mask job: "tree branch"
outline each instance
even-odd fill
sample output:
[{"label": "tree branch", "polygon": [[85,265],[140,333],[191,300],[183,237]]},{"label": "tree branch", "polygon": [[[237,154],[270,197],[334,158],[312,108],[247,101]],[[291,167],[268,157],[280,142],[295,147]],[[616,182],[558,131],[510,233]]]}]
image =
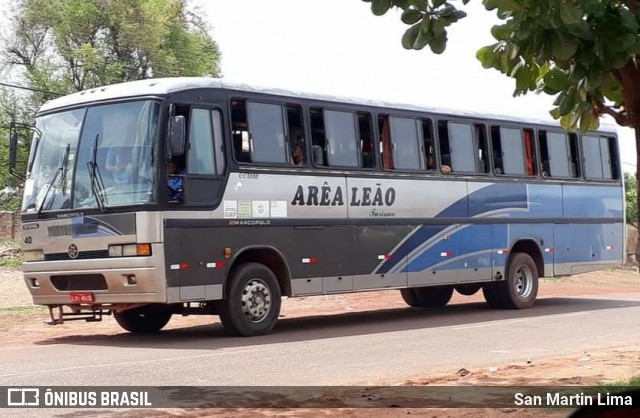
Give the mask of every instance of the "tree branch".
[{"label": "tree branch", "polygon": [[597,111],[599,115],[606,114],[614,118],[617,124],[624,126],[631,126],[627,114],[624,110],[619,112],[615,110],[609,106],[599,103],[598,104],[594,103],[594,106]]},{"label": "tree branch", "polygon": [[637,15],[639,12],[640,14],[640,1],[636,0],[627,0],[622,3],[624,4],[633,12]]}]

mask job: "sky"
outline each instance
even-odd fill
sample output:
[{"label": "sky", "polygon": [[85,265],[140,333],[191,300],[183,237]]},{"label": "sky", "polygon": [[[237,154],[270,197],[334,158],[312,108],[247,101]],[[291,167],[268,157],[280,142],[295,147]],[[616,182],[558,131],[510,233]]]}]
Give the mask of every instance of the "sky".
[{"label": "sky", "polygon": [[[427,48],[421,51],[405,50],[401,45],[401,37],[407,27],[400,20],[400,11],[392,10],[383,16],[373,16],[369,4],[359,0],[191,0],[212,30],[212,35],[219,45],[222,55],[221,65],[223,78],[232,81],[307,92],[448,109],[456,109],[553,121],[548,112],[552,107],[553,97],[531,93],[514,98],[515,81],[492,69],[484,70],[475,56],[477,49],[495,42],[490,33],[490,27],[498,22],[494,12],[486,11],[478,0],[463,7],[460,1],[455,3],[469,15],[448,28],[448,48],[442,55],[435,55]],[[635,172],[635,142],[632,130],[618,127],[623,169]],[[7,3],[0,1],[0,25],[6,24]],[[607,117],[600,122],[615,126],[611,118]]]},{"label": "sky", "polygon": [[[316,93],[433,107],[523,117],[553,121],[549,114],[554,98],[548,95],[531,93],[514,98],[515,81],[492,69],[484,69],[474,55],[478,49],[495,42],[490,33],[490,27],[498,22],[494,12],[486,11],[479,2],[471,2],[466,6],[456,4],[468,13],[467,17],[449,27],[447,51],[437,56],[427,48],[421,51],[405,50],[401,44],[401,37],[407,27],[400,20],[400,12],[394,9],[383,16],[373,16],[368,3],[352,0],[194,0],[195,4],[202,10],[204,19],[212,26],[212,34],[222,53],[222,76],[230,81]],[[618,127],[623,167],[627,171],[635,171],[635,150],[633,130]],[[607,117],[600,122],[615,126],[611,118]]]}]

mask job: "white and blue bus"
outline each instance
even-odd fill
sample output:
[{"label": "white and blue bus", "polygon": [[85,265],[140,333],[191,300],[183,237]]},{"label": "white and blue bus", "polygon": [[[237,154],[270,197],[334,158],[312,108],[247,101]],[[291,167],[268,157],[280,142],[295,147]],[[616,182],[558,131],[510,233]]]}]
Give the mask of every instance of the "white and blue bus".
[{"label": "white and blue bus", "polygon": [[388,289],[398,289],[408,305],[421,308],[443,307],[455,291],[468,296],[480,290],[491,307],[513,309],[531,308],[537,296],[539,276],[564,276],[621,265],[624,254],[624,197],[616,132],[571,133],[548,123],[257,88],[209,78],[170,78],[135,81],[76,93],[45,103],[37,116],[26,177],[22,216],[24,279],[35,304],[49,306],[52,325],[75,319],[95,321],[111,313],[123,328],[132,332],[155,332],[163,328],[174,314],[217,314],[230,334],[249,336],[269,333],[277,322],[282,298]]}]

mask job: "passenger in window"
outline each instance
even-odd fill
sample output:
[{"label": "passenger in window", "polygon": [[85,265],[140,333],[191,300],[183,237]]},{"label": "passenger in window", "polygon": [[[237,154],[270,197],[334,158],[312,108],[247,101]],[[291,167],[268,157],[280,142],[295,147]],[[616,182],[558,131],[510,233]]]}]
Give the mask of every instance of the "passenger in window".
[{"label": "passenger in window", "polygon": [[132,182],[133,167],[131,151],[128,152],[124,147],[111,147],[107,154],[105,165],[107,171],[111,172],[113,180],[116,184],[124,184]]},{"label": "passenger in window", "polygon": [[297,166],[300,166],[305,164],[304,157],[304,147],[303,142],[299,141],[297,141],[292,151],[292,163]]},{"label": "passenger in window", "polygon": [[183,178],[185,174],[184,163],[183,159],[176,157],[167,163],[167,171],[169,195],[170,200],[181,203],[183,202]]},{"label": "passenger in window", "polygon": [[[427,170],[434,170],[435,168],[435,164],[434,160],[433,155],[429,154],[427,157]],[[442,173],[447,174],[452,172],[451,168],[449,165],[443,164],[442,163],[441,168]]]},{"label": "passenger in window", "polygon": [[372,141],[362,140],[362,168],[375,168],[375,158],[373,150],[373,146]]}]

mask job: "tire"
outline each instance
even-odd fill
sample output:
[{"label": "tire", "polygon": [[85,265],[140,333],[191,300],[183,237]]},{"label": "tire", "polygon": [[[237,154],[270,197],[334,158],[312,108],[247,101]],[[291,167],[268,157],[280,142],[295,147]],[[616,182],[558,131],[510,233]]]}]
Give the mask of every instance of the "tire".
[{"label": "tire", "polygon": [[401,295],[406,304],[412,307],[421,307],[416,295],[415,289],[411,288],[406,288],[400,290]]},{"label": "tire", "polygon": [[115,312],[114,317],[118,324],[124,329],[132,333],[146,334],[158,332],[168,323],[172,315],[171,311],[168,307],[160,305],[148,305],[120,312]]},{"label": "tire", "polygon": [[419,303],[419,306],[425,308],[438,308],[446,306],[452,297],[453,291],[453,286],[448,286],[433,286],[417,288],[414,289],[416,297]]},{"label": "tire", "polygon": [[535,263],[531,257],[525,253],[513,253],[509,259],[506,276],[505,280],[492,283],[488,283],[483,286],[483,292],[488,304],[494,308],[509,309],[525,309],[530,308],[534,305],[537,295],[539,282],[538,271]]},{"label": "tire", "polygon": [[538,271],[534,261],[527,253],[513,253],[509,260],[506,279],[498,288],[507,309],[524,309],[531,308],[534,304],[537,296],[539,280],[538,279]]},{"label": "tire", "polygon": [[478,283],[471,283],[469,284],[463,284],[455,286],[455,290],[460,294],[466,296],[471,296],[478,292],[482,287],[482,285]]},{"label": "tire", "polygon": [[233,269],[228,279],[226,299],[219,301],[218,307],[220,320],[228,332],[232,335],[248,337],[269,334],[278,320],[281,304],[281,293],[279,284],[273,272],[264,265],[257,263],[244,263]]},{"label": "tire", "polygon": [[492,283],[487,283],[482,286],[483,295],[487,303],[491,308],[498,309],[503,309],[506,307],[498,291],[497,287],[502,282],[490,282]]}]

